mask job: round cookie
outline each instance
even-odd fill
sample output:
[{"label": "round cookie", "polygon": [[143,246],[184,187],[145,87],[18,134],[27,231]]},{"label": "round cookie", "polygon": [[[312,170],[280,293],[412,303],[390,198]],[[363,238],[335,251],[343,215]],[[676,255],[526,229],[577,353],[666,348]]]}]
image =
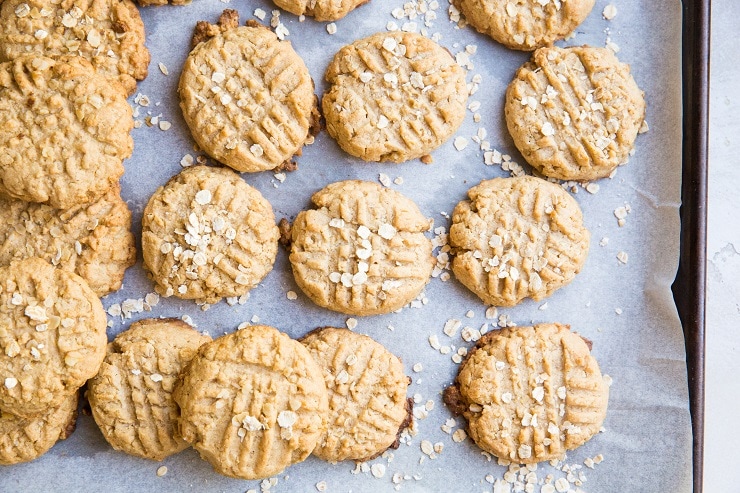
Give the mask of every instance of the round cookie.
[{"label": "round cookie", "polygon": [[525,176],[513,178],[499,178],[483,181],[468,191],[469,200],[462,201],[454,208],[449,237],[449,241],[455,255],[451,266],[456,278],[487,304],[506,307],[515,305],[527,297],[537,300],[547,297],[559,288],[569,283],[581,269],[588,254],[590,234],[583,224],[582,214],[577,202],[560,186],[535,177]]},{"label": "round cookie", "polygon": [[120,289],[126,269],[135,263],[136,253],[131,227],[131,214],[125,202],[121,199],[118,184],[99,199],[64,210],[55,209],[47,205],[0,197],[0,265],[6,265],[17,258],[40,257],[58,267],[81,276],[99,297]]},{"label": "round cookie", "polygon": [[0,23],[4,27],[0,34],[0,61],[12,60],[20,56],[30,53],[52,57],[67,55],[81,56],[91,62],[96,72],[112,80],[118,81],[128,96],[136,90],[136,81],[146,78],[150,56],[145,44],[144,25],[132,0],[5,0],[0,6]]},{"label": "round cookie", "polygon": [[349,12],[362,5],[368,2],[369,0],[301,0],[274,0],[275,4],[282,9],[299,16],[302,15],[312,16],[318,21],[336,21],[346,16]]},{"label": "round cookie", "polygon": [[228,29],[195,46],[185,62],[179,82],[180,105],[185,119],[197,144],[213,158],[241,172],[256,172],[275,168],[300,153],[303,145],[313,140],[309,132],[315,118],[316,97],[313,92],[313,82],[305,64],[288,41],[281,41],[268,28],[243,26]]},{"label": "round cookie", "polygon": [[107,319],[99,299],[79,276],[56,268],[39,258],[30,258],[12,262],[9,266],[0,267],[0,408],[21,417],[32,417],[58,405],[96,374],[105,354]]},{"label": "round cookie", "polygon": [[398,435],[409,425],[412,418],[406,395],[410,379],[406,376],[401,360],[368,336],[357,334],[346,329],[326,327],[313,331],[300,340],[309,350],[312,356],[322,369],[329,397],[329,421],[327,430],[312,453],[321,459],[332,462],[347,460],[366,461],[376,457],[389,448],[398,448]]},{"label": "round cookie", "polygon": [[242,296],[258,284],[271,270],[277,254],[277,243],[279,235],[271,205],[258,191],[244,182],[239,175],[228,169],[203,166],[186,168],[153,194],[145,208],[142,220],[142,247],[144,262],[157,284],[156,289],[163,295],[214,303],[225,297]]},{"label": "round cookie", "polygon": [[430,278],[434,263],[431,241],[423,234],[430,228],[431,220],[423,216],[417,206],[410,200],[395,190],[384,188],[372,182],[350,180],[331,184],[312,195],[312,202],[319,208],[299,212],[291,228],[291,253],[289,257],[296,282],[306,295],[317,305],[339,312],[361,316],[387,313],[400,309],[414,299],[422,290]]},{"label": "round cookie", "polygon": [[424,156],[441,145],[458,129],[465,116],[467,96],[465,73],[446,49],[427,38],[415,33],[390,32],[376,34],[343,47],[334,57],[326,71],[325,79],[331,85],[323,97],[322,104],[328,132],[346,152],[367,161],[386,161],[401,162]]},{"label": "round cookie", "polygon": [[586,19],[595,4],[595,0],[453,0],[453,3],[465,17],[468,23],[478,31],[489,36],[511,49],[526,51],[531,51],[539,47],[545,46],[565,37]]},{"label": "round cookie", "polygon": [[217,472],[234,478],[257,479],[277,475],[290,465],[304,460],[312,451],[325,430],[328,411],[327,395],[321,369],[304,346],[270,326],[249,326],[203,345],[183,373],[174,391],[174,398],[181,408],[180,430],[183,436]]},{"label": "round cookie", "polygon": [[629,65],[619,62],[610,49],[584,46],[567,48],[542,48],[534,52],[532,59],[521,67],[507,89],[505,108],[507,127],[517,147],[527,161],[543,175],[562,180],[591,180],[608,176],[619,165],[627,162],[645,115],[644,96],[631,75]]},{"label": "round cookie", "polygon": [[140,457],[160,461],[168,456],[184,450],[188,445],[180,435],[177,424],[180,412],[172,397],[172,391],[180,371],[195,355],[199,347],[212,339],[198,332],[180,319],[145,319],[132,324],[129,329],[119,334],[108,346],[106,357],[97,375],[89,381],[87,395],[94,418],[105,438],[113,448]]},{"label": "round cookie", "polygon": [[132,111],[119,87],[96,73],[91,65],[79,57],[63,57],[55,60],[34,54],[17,58],[13,62],[0,63],[0,148],[4,149],[0,159],[0,193],[26,201],[45,203],[55,208],[68,209],[101,196],[116,185],[124,170],[122,161],[132,155],[133,141],[129,133],[133,126]]},{"label": "round cookie", "polygon": [[542,324],[532,327],[513,327],[490,332],[481,338],[461,366],[455,384],[444,391],[444,400],[456,414],[462,414],[468,422],[468,433],[480,448],[499,458],[522,464],[528,464],[563,458],[566,451],[577,448],[599,432],[606,414],[609,390],[606,377],[602,377],[597,361],[590,353],[589,344],[566,326],[558,324]]},{"label": "round cookie", "polygon": [[69,437],[75,429],[77,414],[78,395],[76,392],[64,399],[58,406],[30,418],[22,418],[6,412],[0,409],[0,465],[11,465],[33,460],[44,454],[59,440],[63,440]]}]

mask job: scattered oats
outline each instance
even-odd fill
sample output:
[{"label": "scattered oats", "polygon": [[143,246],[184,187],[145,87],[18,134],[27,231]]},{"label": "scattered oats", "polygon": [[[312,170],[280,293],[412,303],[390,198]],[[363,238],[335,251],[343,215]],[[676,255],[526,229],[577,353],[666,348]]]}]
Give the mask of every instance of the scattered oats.
[{"label": "scattered oats", "polygon": [[[14,11],[17,17],[22,18],[26,16],[30,13],[30,7],[25,3],[24,3],[17,5]],[[72,26],[68,26],[66,27],[70,27]]]},{"label": "scattered oats", "polygon": [[371,466],[371,471],[372,475],[376,478],[381,478],[385,475],[386,471],[386,467],[384,464],[380,463],[376,463]]},{"label": "scattered oats", "polygon": [[527,445],[523,444],[519,446],[518,453],[519,458],[524,459],[531,457],[531,447]]},{"label": "scattered oats", "polygon": [[496,307],[495,306],[491,306],[486,309],[485,316],[485,318],[490,320],[495,319],[496,319],[498,315],[498,311]]},{"label": "scattered oats", "polygon": [[393,38],[392,37],[388,37],[383,40],[382,47],[386,50],[392,52],[396,49],[397,45],[397,41]]},{"label": "scattered oats", "polygon": [[116,304],[111,305],[107,310],[107,313],[111,316],[120,316],[122,312],[120,304]]},{"label": "scattered oats", "polygon": [[403,177],[399,176],[394,179],[394,184],[399,185],[399,186],[403,184],[404,182],[404,181]]},{"label": "scattered oats", "polygon": [[260,322],[260,318],[257,314],[253,315],[251,319],[250,318],[251,323],[256,324]]},{"label": "scattered oats", "polygon": [[612,20],[617,14],[617,7],[610,3],[604,7],[602,14],[605,20]]},{"label": "scattered oats", "polygon": [[378,232],[379,236],[387,240],[392,239],[396,235],[397,231],[392,225],[386,223],[382,223],[379,227]]},{"label": "scattered oats", "polygon": [[347,325],[348,329],[353,330],[357,327],[358,323],[357,319],[353,318],[348,318],[346,321],[346,327]]},{"label": "scattered oats", "polygon": [[378,179],[381,184],[386,187],[389,187],[391,183],[390,177],[383,173],[378,174]]},{"label": "scattered oats", "polygon": [[640,128],[638,132],[640,134],[647,133],[649,130],[649,126],[647,121],[645,120],[643,120],[643,121]]},{"label": "scattered oats", "polygon": [[327,485],[326,481],[321,481],[317,483],[316,482],[315,488],[316,486],[317,491],[321,492],[325,492],[327,489]]},{"label": "scattered oats", "polygon": [[160,61],[158,65],[160,70],[165,76],[169,75],[169,73],[168,69],[164,63],[161,62]]},{"label": "scattered oats", "polygon": [[357,229],[357,233],[360,238],[363,239],[367,239],[370,237],[371,231],[366,226],[362,225],[360,225]]},{"label": "scattered oats", "polygon": [[388,118],[384,115],[380,115],[377,122],[376,127],[379,129],[383,129],[389,126],[389,122]]},{"label": "scattered oats", "polygon": [[263,155],[264,151],[260,144],[254,144],[250,146],[250,151],[254,156],[258,157]]},{"label": "scattered oats", "polygon": [[150,379],[154,382],[160,382],[163,380],[163,376],[161,374],[155,373],[150,375]]},{"label": "scattered oats", "polygon": [[278,425],[282,428],[288,428],[294,425],[298,418],[297,414],[295,412],[287,410],[283,410],[278,414],[277,421]]},{"label": "scattered oats", "polygon": [[336,33],[337,31],[337,27],[335,23],[333,22],[331,23],[330,23],[326,26],[326,30],[329,35],[332,35]]},{"label": "scattered oats", "polygon": [[7,389],[11,389],[15,388],[18,382],[16,378],[12,377],[6,377],[4,381],[4,384]]},{"label": "scattered oats", "polygon": [[443,331],[446,335],[450,337],[454,337],[462,324],[461,320],[453,319],[448,319],[444,326]]},{"label": "scattered oats", "polygon": [[262,9],[261,8],[257,8],[256,10],[255,8],[253,15],[256,17],[260,20],[264,20],[266,16],[266,12]]},{"label": "scattered oats", "polygon": [[628,262],[628,254],[626,253],[627,252],[621,251],[616,255],[616,257],[620,263],[625,264]]},{"label": "scattered oats", "polygon": [[466,138],[462,137],[456,137],[454,140],[453,144],[455,148],[459,151],[461,151],[466,148],[468,144],[468,140]]},{"label": "scattered oats", "polygon": [[467,438],[467,434],[462,428],[459,428],[452,434],[452,438],[454,442],[459,443],[463,441]]},{"label": "scattered oats", "polygon": [[398,30],[398,26],[395,22],[391,21],[389,21],[386,25],[386,30],[392,32],[396,31]]},{"label": "scattered oats", "polygon": [[552,484],[546,483],[548,484],[543,484],[541,488],[540,493],[555,493],[555,488]]},{"label": "scattered oats", "polygon": [[555,488],[559,493],[563,493],[569,491],[570,487],[570,485],[567,479],[560,477],[562,478],[558,478],[555,482]]},{"label": "scattered oats", "polygon": [[542,125],[541,129],[541,133],[545,136],[552,136],[555,134],[555,130],[551,123],[550,122],[546,122]]},{"label": "scattered oats", "polygon": [[275,33],[279,40],[284,40],[286,36],[290,34],[288,29],[287,28],[283,23],[279,22],[275,29]]},{"label": "scattered oats", "polygon": [[413,365],[413,371],[418,373],[419,371],[420,373],[423,369],[423,367],[422,363],[418,362],[417,363]]},{"label": "scattered oats", "polygon": [[430,441],[426,440],[422,440],[420,447],[422,452],[427,455],[429,455],[433,453],[434,449],[433,450],[433,445]]},{"label": "scattered oats", "polygon": [[157,469],[156,474],[158,477],[162,477],[166,475],[168,471],[168,470],[167,466],[161,466]]},{"label": "scattered oats", "polygon": [[286,295],[288,300],[296,300],[297,298],[297,293],[291,290],[289,291],[288,291]]},{"label": "scattered oats", "polygon": [[600,187],[598,184],[594,183],[590,183],[585,186],[588,193],[595,194],[599,191]]},{"label": "scattered oats", "polygon": [[194,163],[194,159],[192,155],[191,154],[188,154],[184,155],[179,164],[183,167],[188,167],[193,165]]}]

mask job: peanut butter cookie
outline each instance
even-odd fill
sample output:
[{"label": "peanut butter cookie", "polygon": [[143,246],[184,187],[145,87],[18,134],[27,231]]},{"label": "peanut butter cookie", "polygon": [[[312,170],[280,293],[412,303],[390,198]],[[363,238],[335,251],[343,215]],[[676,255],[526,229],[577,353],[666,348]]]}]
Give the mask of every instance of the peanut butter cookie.
[{"label": "peanut butter cookie", "polygon": [[431,220],[423,216],[417,206],[410,200],[398,192],[370,182],[351,180],[331,184],[312,195],[312,201],[318,209],[302,211],[295,219],[291,233],[292,241],[290,259],[296,283],[312,301],[318,305],[332,310],[355,315],[372,315],[392,312],[401,308],[415,298],[429,281],[434,264],[431,241],[423,234],[430,228]]},{"label": "peanut butter cookie", "polygon": [[542,324],[532,327],[514,327],[493,331],[481,338],[460,368],[455,384],[445,390],[444,400],[454,411],[462,414],[468,422],[469,434],[479,447],[501,459],[527,464],[562,458],[567,451],[577,448],[598,433],[606,415],[609,388],[586,342],[566,326],[558,324]]},{"label": "peanut butter cookie", "polygon": [[276,475],[292,464],[303,461],[312,451],[326,429],[328,410],[327,394],[322,372],[305,347],[272,327],[250,326],[205,344],[184,371],[175,389],[174,398],[181,408],[180,428],[182,435],[218,473],[241,479],[258,479]]},{"label": "peanut butter cookie", "polygon": [[521,67],[507,89],[505,108],[507,127],[517,147],[527,161],[543,175],[562,180],[591,180],[608,176],[617,166],[627,161],[645,115],[645,103],[643,95],[630,73],[629,65],[620,62],[610,49],[584,46],[567,48],[552,47],[539,49],[532,55],[532,59]]}]

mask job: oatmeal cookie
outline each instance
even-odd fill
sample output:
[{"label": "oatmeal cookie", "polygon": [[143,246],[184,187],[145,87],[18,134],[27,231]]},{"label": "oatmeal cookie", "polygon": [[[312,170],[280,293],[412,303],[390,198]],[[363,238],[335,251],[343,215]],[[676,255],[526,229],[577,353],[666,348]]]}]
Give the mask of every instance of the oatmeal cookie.
[{"label": "oatmeal cookie", "polygon": [[322,369],[329,397],[328,429],[322,436],[312,455],[331,462],[347,460],[366,461],[379,455],[389,448],[398,448],[397,438],[403,428],[408,426],[411,418],[406,395],[410,380],[404,373],[404,369],[400,359],[370,337],[352,332],[347,329],[324,327],[311,332],[301,340]]},{"label": "oatmeal cookie", "polygon": [[331,184],[312,195],[312,201],[318,208],[300,212],[292,225],[290,259],[296,283],[313,302],[328,309],[354,315],[372,315],[392,312],[411,302],[422,290],[430,278],[434,263],[431,242],[423,233],[430,228],[431,220],[423,216],[417,206],[410,200],[398,192],[370,182],[351,180]]},{"label": "oatmeal cookie", "polygon": [[159,294],[214,303],[225,297],[242,296],[258,284],[271,270],[276,257],[279,234],[271,206],[258,191],[245,183],[238,174],[228,169],[203,166],[193,166],[182,171],[154,193],[144,211],[142,222],[142,249],[145,266],[152,274]]},{"label": "oatmeal cookie", "polygon": [[292,464],[303,461],[312,451],[325,431],[328,411],[327,393],[321,370],[304,346],[270,326],[249,326],[203,345],[183,373],[175,388],[174,398],[181,408],[180,429],[183,437],[221,474],[241,479],[258,479],[276,475]]},{"label": "oatmeal cookie", "polygon": [[47,205],[0,197],[0,265],[6,265],[17,258],[40,257],[58,267],[81,276],[99,297],[120,289],[126,269],[136,262],[136,252],[134,238],[131,232],[131,214],[125,202],[121,198],[118,184],[99,199],[64,210],[55,209]]},{"label": "oatmeal cookie", "polygon": [[188,444],[181,437],[177,428],[179,409],[172,398],[173,387],[181,370],[194,356],[201,345],[212,340],[209,336],[203,335],[179,319],[145,319],[132,324],[130,328],[118,335],[108,346],[106,357],[97,375],[89,381],[87,395],[94,418],[105,438],[113,448],[137,456],[159,461],[186,448]]},{"label": "oatmeal cookie", "polygon": [[464,72],[447,50],[426,37],[413,33],[390,32],[376,34],[343,47],[335,56],[326,71],[325,79],[331,85],[321,100],[328,132],[346,152],[367,161],[385,161],[402,162],[427,155],[454,134],[464,119],[468,92]]},{"label": "oatmeal cookie", "polygon": [[533,327],[511,327],[490,332],[481,338],[461,366],[455,384],[445,390],[444,400],[452,409],[461,413],[468,422],[469,434],[479,447],[497,457],[517,463],[530,464],[550,460],[562,459],[566,452],[580,446],[599,432],[606,414],[609,390],[606,377],[601,374],[597,361],[591,354],[587,342],[563,324],[541,324]]},{"label": "oatmeal cookie", "polygon": [[272,31],[263,27],[233,26],[233,19],[226,22],[223,15],[221,25],[213,27],[211,38],[196,45],[186,60],[179,83],[180,106],[194,139],[202,149],[215,159],[241,172],[254,172],[273,169],[300,153],[303,146],[313,140],[310,130],[315,118],[316,97],[313,92],[313,82],[305,64],[288,41],[280,41]]},{"label": "oatmeal cookie", "polygon": [[449,238],[454,255],[452,269],[457,279],[487,304],[498,306],[514,306],[527,297],[538,300],[551,295],[554,291],[570,282],[581,269],[587,257],[591,235],[583,224],[582,214],[577,202],[560,186],[535,177],[524,176],[513,178],[498,178],[482,182],[468,191],[469,200],[462,201],[454,208]]},{"label": "oatmeal cookie", "polygon": [[274,3],[280,8],[299,16],[302,15],[312,16],[318,21],[336,21],[346,16],[349,12],[371,0],[342,0],[338,1],[324,0],[274,0]]},{"label": "oatmeal cookie", "polygon": [[131,0],[6,0],[0,4],[0,24],[4,27],[0,33],[0,61],[12,60],[20,56],[30,53],[52,57],[67,55],[81,56],[91,62],[97,73],[119,82],[128,96],[136,90],[136,81],[144,79],[147,74],[150,55],[145,45],[144,26],[136,6]]},{"label": "oatmeal cookie", "polygon": [[608,176],[617,166],[627,162],[645,115],[644,96],[631,75],[629,65],[620,62],[610,49],[583,46],[567,48],[541,48],[532,55],[532,59],[521,67],[507,89],[505,108],[507,126],[515,144],[527,161],[543,175],[562,180],[591,180]]},{"label": "oatmeal cookie", "polygon": [[96,73],[90,64],[78,57],[47,58],[37,55],[28,55],[0,64],[0,148],[4,149],[0,157],[0,193],[26,201],[45,203],[55,208],[68,209],[93,200],[101,196],[116,185],[124,170],[122,163],[133,152],[133,141],[129,133],[133,126],[132,111],[119,87]]},{"label": "oatmeal cookie", "polygon": [[59,405],[97,372],[105,355],[107,319],[100,301],[80,276],[54,267],[40,258],[31,258],[11,262],[10,266],[0,267],[0,408],[21,417],[33,417]]}]

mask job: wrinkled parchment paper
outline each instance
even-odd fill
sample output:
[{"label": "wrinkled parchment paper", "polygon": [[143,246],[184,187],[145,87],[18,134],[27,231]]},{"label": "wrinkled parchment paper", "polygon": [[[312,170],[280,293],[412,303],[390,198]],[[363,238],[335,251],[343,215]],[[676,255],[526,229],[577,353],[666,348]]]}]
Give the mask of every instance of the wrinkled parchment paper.
[{"label": "wrinkled parchment paper", "polygon": [[[593,341],[593,353],[613,382],[604,431],[565,459],[575,477],[584,476],[580,489],[588,492],[691,491],[691,439],[683,336],[670,290],[679,258],[679,193],[681,170],[680,2],[676,0],[611,0],[618,13],[610,22],[601,16],[608,1],[598,0],[589,18],[576,30],[575,37],[558,45],[615,43],[620,59],[630,64],[637,83],[647,93],[649,132],[638,137],[635,156],[610,179],[599,180],[595,195],[578,186],[576,196],[593,239],[585,267],[572,283],[543,302],[526,301],[516,308],[498,310],[513,323],[563,322]],[[442,332],[446,321],[454,318],[475,329],[500,322],[485,318],[486,307],[452,277],[446,283],[435,277],[425,289],[424,301],[391,315],[359,318],[356,331],[370,335],[401,357],[413,381],[408,395],[417,395],[417,415],[428,408],[425,419],[417,419],[418,434],[391,454],[371,462],[386,466],[383,476],[349,462],[332,465],[311,457],[265,483],[234,480],[219,475],[191,449],[158,463],[132,457],[110,449],[90,416],[81,415],[75,434],[32,463],[0,468],[0,491],[168,492],[173,491],[315,491],[322,480],[330,492],[423,491],[489,491],[508,469],[486,458],[469,438],[458,444],[440,428],[452,416],[441,402],[441,390],[452,382],[458,367],[451,358],[460,347],[472,347],[459,336],[449,337]],[[499,164],[484,165],[484,153],[471,137],[484,135],[491,147],[524,164],[507,133],[503,115],[504,89],[529,54],[508,50],[470,28],[459,29],[450,20],[447,0],[427,4],[432,14],[396,19],[390,12],[403,7],[403,0],[373,0],[336,23],[336,34],[329,35],[326,24],[284,13],[279,18],[298,53],[306,60],[319,94],[324,90],[323,72],[334,53],[344,44],[387,28],[388,22],[441,34],[439,42],[467,66],[469,83],[479,73],[480,85],[468,102],[478,104],[479,124],[470,110],[456,136],[467,138],[467,146],[458,152],[451,139],[433,153],[434,163],[426,166],[417,160],[399,165],[366,163],[344,154],[324,131],[298,160],[299,169],[280,180],[271,172],[242,175],[271,201],[277,217],[292,218],[309,204],[311,194],[332,181],[356,178],[377,181],[381,172],[389,176],[390,186],[413,199],[438,227],[448,228],[450,212],[470,187],[487,178],[510,175]],[[151,194],[181,169],[180,162],[186,154],[197,155],[180,111],[176,91],[181,66],[188,53],[193,26],[198,19],[214,22],[223,8],[238,9],[243,23],[261,8],[270,22],[274,6],[266,0],[194,0],[191,5],[141,8],[152,58],[148,77],[130,100],[142,122],[147,115],[172,123],[168,131],[145,124],[134,130],[135,150],[122,179],[122,194],[134,213],[134,232],[139,240],[141,212]],[[243,321],[258,320],[298,337],[321,325],[345,326],[348,317],[315,307],[294,284],[285,251],[281,249],[274,270],[243,305],[216,304],[204,312],[194,303],[171,298],[126,319],[111,317],[110,339],[140,317],[190,317],[197,327],[215,337],[234,330]],[[105,308],[128,299],[141,299],[154,290],[142,268],[140,261],[127,272],[123,289],[103,300]],[[568,474],[545,463],[535,470],[540,483],[551,473],[555,480]],[[421,452],[421,440],[444,444],[434,460]],[[452,351],[445,355],[432,348],[427,340],[433,334]],[[583,463],[601,454],[604,460],[591,469]],[[296,301],[286,298],[289,291],[299,293]],[[161,465],[168,467],[165,476],[156,475]],[[459,417],[451,430],[465,426]],[[424,368],[417,373],[411,369],[417,362]],[[618,226],[616,209],[625,223]]]}]

